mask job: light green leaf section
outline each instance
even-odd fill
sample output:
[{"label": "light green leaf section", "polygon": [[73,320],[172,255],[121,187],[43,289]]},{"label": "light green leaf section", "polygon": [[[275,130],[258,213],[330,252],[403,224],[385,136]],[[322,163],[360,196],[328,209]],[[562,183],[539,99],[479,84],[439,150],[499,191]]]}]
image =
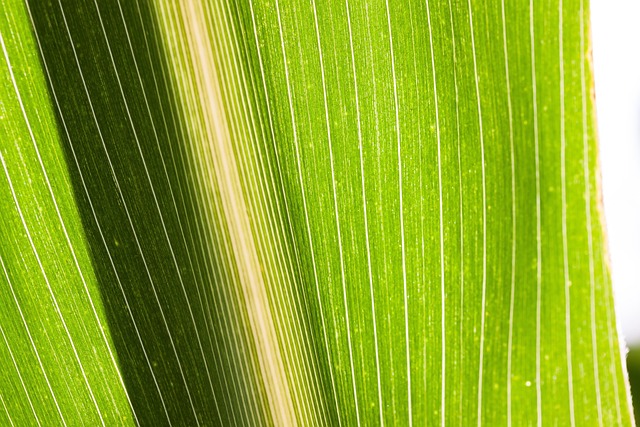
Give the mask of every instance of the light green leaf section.
[{"label": "light green leaf section", "polygon": [[587,1],[389,0],[54,1],[8,1],[0,13],[1,59],[0,64],[0,261],[0,364],[7,373],[0,380],[0,424],[17,425],[633,425],[628,387],[616,328],[599,196]]}]

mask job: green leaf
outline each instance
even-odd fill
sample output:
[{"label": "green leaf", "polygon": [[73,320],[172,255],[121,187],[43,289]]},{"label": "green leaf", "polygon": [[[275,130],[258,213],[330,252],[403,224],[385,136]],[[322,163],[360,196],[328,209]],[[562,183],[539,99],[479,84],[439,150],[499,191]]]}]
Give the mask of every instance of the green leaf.
[{"label": "green leaf", "polygon": [[615,319],[599,195],[587,1],[583,0],[494,2],[490,1],[234,1],[9,0],[0,13],[0,160],[0,261],[0,362],[7,373],[0,381],[1,423],[13,425],[481,425],[634,425]]}]

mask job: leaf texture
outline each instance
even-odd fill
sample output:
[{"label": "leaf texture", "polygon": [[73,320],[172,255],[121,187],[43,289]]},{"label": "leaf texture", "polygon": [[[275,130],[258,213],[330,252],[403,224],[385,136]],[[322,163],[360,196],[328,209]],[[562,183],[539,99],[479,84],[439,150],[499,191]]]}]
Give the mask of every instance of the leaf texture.
[{"label": "leaf texture", "polygon": [[10,0],[0,13],[0,158],[1,362],[7,373],[0,381],[1,423],[12,425],[595,425],[634,425],[615,320],[599,192],[587,0],[527,1],[440,0],[238,1]]}]

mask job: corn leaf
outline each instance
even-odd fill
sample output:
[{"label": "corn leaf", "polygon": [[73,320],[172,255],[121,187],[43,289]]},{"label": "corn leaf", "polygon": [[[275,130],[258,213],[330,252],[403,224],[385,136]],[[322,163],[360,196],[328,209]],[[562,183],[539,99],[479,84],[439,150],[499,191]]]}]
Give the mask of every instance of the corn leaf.
[{"label": "corn leaf", "polygon": [[1,425],[633,425],[631,404],[615,320],[600,199],[587,0],[447,1],[155,0],[7,0],[0,11],[0,262]]}]

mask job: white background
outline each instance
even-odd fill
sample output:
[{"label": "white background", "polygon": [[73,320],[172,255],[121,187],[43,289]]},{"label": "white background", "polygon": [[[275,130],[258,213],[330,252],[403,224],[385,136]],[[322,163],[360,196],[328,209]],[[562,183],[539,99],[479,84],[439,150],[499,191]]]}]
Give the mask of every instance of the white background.
[{"label": "white background", "polygon": [[591,0],[591,17],[596,89],[596,103],[600,144],[600,156],[604,203],[611,259],[616,308],[619,326],[628,345],[640,345],[640,0]]}]

